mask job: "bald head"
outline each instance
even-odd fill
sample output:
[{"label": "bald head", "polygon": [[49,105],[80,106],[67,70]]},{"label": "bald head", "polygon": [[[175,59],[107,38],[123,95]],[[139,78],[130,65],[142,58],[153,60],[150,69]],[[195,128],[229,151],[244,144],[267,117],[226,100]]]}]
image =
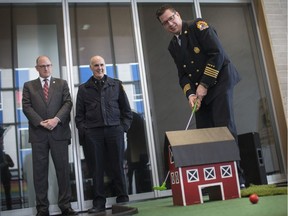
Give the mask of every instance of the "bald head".
[{"label": "bald head", "polygon": [[100,56],[93,56],[90,60],[90,69],[92,70],[93,74],[93,75],[96,79],[100,79],[99,80],[103,78],[103,77],[106,72],[106,67],[104,58],[103,58]]},{"label": "bald head", "polygon": [[50,59],[49,58],[49,57],[42,55],[43,56],[39,56],[36,60],[36,65],[35,67],[38,72],[40,77],[45,78],[49,77],[50,75],[51,77],[52,71],[52,64]]},{"label": "bald head", "polygon": [[104,58],[98,55],[91,57],[90,61],[90,65],[95,64],[92,62],[99,61],[103,61],[105,64],[105,62]]},{"label": "bald head", "polygon": [[39,61],[41,61],[43,59],[49,60],[51,62],[50,58],[48,56],[42,55],[43,56],[39,56],[36,60],[36,65],[38,65]]}]

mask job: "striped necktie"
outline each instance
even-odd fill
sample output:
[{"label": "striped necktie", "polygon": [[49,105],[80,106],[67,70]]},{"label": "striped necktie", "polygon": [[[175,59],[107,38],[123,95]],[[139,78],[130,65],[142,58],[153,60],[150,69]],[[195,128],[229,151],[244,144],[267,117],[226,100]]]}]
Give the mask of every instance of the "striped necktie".
[{"label": "striped necktie", "polygon": [[43,91],[46,102],[48,101],[48,96],[49,90],[48,83],[48,79],[44,79],[43,81],[44,81]]}]

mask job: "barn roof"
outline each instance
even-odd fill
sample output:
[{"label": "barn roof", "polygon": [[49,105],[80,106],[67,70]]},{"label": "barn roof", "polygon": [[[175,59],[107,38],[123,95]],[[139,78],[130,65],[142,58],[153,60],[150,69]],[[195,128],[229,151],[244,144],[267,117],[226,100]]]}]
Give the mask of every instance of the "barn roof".
[{"label": "barn roof", "polygon": [[215,127],[217,128],[195,129],[191,130],[173,131],[169,131],[165,133],[165,146],[171,145],[172,152],[176,168],[177,167],[182,167],[187,166],[207,164],[224,162],[240,160],[239,150],[234,138],[226,127]]}]

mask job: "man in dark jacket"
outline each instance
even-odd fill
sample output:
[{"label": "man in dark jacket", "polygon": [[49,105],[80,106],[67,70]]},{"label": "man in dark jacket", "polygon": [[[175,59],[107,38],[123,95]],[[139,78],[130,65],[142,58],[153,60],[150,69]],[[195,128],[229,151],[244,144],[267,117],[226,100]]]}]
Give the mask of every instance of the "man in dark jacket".
[{"label": "man in dark jacket", "polygon": [[79,86],[76,104],[76,115],[75,119],[87,163],[93,179],[93,207],[87,211],[90,213],[96,213],[105,211],[106,198],[104,188],[104,172],[108,162],[110,168],[109,172],[115,185],[115,190],[117,195],[116,202],[128,202],[129,198],[127,192],[123,165],[124,155],[124,132],[127,132],[132,122],[132,113],[127,96],[122,85],[121,81],[109,77],[105,74],[106,68],[104,59],[100,56],[93,56],[90,61],[90,68],[93,74],[87,82]]},{"label": "man in dark jacket", "polygon": [[189,102],[192,109],[197,100],[196,124],[197,128],[205,128],[226,126],[234,137],[237,143],[237,132],[234,119],[233,102],[233,90],[235,85],[240,81],[240,77],[236,69],[225,52],[214,29],[204,20],[200,18],[193,21],[187,22],[182,20],[180,14],[170,5],[162,5],[156,12],[156,16],[166,31],[174,35],[170,42],[168,49],[177,67],[178,71],[179,83],[183,91]]}]

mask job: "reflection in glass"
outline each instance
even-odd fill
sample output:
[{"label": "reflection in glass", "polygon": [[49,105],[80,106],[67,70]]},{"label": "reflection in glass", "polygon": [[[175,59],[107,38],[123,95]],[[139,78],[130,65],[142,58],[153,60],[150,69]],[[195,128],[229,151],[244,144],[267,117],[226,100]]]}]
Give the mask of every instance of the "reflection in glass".
[{"label": "reflection in glass", "polygon": [[126,150],[127,164],[128,190],[129,194],[148,192],[151,191],[150,169],[149,162],[149,157],[147,153],[147,147],[146,149],[147,142],[145,132],[145,125],[143,117],[137,112],[133,111],[133,121],[129,130],[127,133],[127,148]]},{"label": "reflection in glass", "polygon": [[[80,80],[76,85],[76,92],[78,86],[86,81],[91,77],[92,73],[89,67],[90,58],[95,55],[100,55],[105,59],[107,75],[113,78],[116,78],[122,81],[132,109],[134,112],[135,118],[129,131],[126,136],[126,150],[125,154],[126,158],[123,164],[126,174],[126,179],[129,190],[129,194],[140,193],[152,191],[150,167],[145,130],[145,115],[143,107],[143,101],[139,68],[136,56],[130,5],[125,3],[117,4],[70,4],[70,20],[75,20],[71,27],[72,31],[73,51],[73,62],[77,62],[78,68],[78,76],[73,80]],[[92,199],[92,179],[88,171],[87,166],[82,148],[81,149],[81,165],[83,177],[84,200]],[[106,197],[114,197],[113,187],[113,183],[106,172],[105,182],[106,186]]]},{"label": "reflection in glass", "polygon": [[[165,131],[184,130],[191,113],[188,105],[187,100],[179,87],[179,83],[177,73],[177,69],[168,51],[168,46],[172,36],[166,32],[160,22],[156,19],[155,14],[156,10],[164,3],[156,2],[154,3],[139,3],[138,6],[139,17],[143,47],[143,52],[145,63],[145,70],[149,86],[149,98],[150,98],[154,134],[155,138],[155,147],[159,177],[160,181],[163,181],[168,171],[168,163],[164,162],[168,159],[168,155],[164,156],[166,150],[164,145]],[[178,2],[173,5],[177,11],[181,12],[181,16],[183,20],[190,20],[194,18],[194,3],[188,3]],[[191,126],[195,125],[193,120]]]},{"label": "reflection in glass", "polygon": [[[238,134],[255,133],[253,132],[259,133],[260,143],[262,150],[266,173],[267,177],[277,174],[284,174],[281,168],[282,163],[279,149],[280,145],[276,141],[275,137],[277,136],[273,130],[273,119],[271,115],[272,111],[269,110],[269,105],[270,99],[266,96],[270,94],[267,91],[264,72],[260,70],[259,65],[261,61],[256,49],[254,47],[257,42],[255,37],[251,35],[251,23],[253,23],[250,16],[247,16],[249,7],[243,7],[243,5],[225,5],[220,6],[216,4],[201,4],[201,8],[202,14],[212,25],[216,26],[218,33],[222,39],[225,47],[228,51],[241,75],[241,80],[235,90],[235,121],[237,125]],[[225,27],[232,23],[237,23],[237,25],[232,25],[229,29]],[[217,16],[217,14],[225,14],[225,16]],[[235,43],[235,41],[241,41],[241,43]],[[239,26],[243,26],[239,30]],[[250,107],[246,107],[248,103]]]},{"label": "reflection in glass", "polygon": [[[0,34],[0,63],[1,67],[0,72],[0,87],[1,91],[0,102],[0,124],[7,126],[12,126],[5,136],[5,141],[10,145],[5,145],[5,149],[13,159],[15,166],[10,168],[12,176],[11,183],[11,191],[12,209],[17,209],[35,207],[35,194],[33,182],[32,154],[31,145],[28,141],[28,121],[22,111],[22,90],[24,82],[37,78],[38,74],[34,68],[36,58],[40,55],[46,55],[50,57],[53,63],[53,77],[63,77],[63,72],[66,66],[65,63],[63,42],[64,40],[62,17],[62,5],[60,4],[28,4],[24,6],[23,4],[0,4],[0,26],[2,30]],[[58,187],[53,164],[50,157],[49,174],[49,188],[48,195],[51,206],[58,203]],[[71,152],[71,147],[69,147],[69,159],[72,167],[74,165]],[[4,192],[1,188],[1,196],[2,202],[5,197]],[[1,205],[1,211],[5,209],[5,205]],[[78,200],[76,194],[74,201]],[[75,172],[70,174],[75,177]]]}]

